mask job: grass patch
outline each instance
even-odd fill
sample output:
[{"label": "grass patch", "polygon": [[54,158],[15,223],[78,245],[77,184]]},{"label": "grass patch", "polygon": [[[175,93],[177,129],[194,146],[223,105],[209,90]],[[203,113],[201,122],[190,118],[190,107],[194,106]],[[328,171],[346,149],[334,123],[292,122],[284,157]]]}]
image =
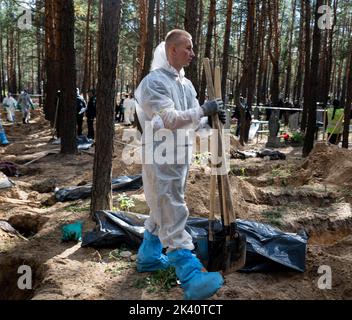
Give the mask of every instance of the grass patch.
[{"label": "grass patch", "polygon": [[159,270],[155,272],[144,278],[138,279],[134,282],[134,287],[140,289],[146,289],[147,292],[152,293],[160,291],[164,291],[168,292],[173,287],[177,286],[177,280],[175,270],[172,266],[166,270]]},{"label": "grass patch", "polygon": [[272,176],[280,179],[283,186],[287,186],[288,184],[288,178],[292,177],[291,176],[291,170],[287,168],[288,169],[274,168],[276,169],[272,169]]},{"label": "grass patch", "polygon": [[76,203],[75,204],[71,204],[65,207],[64,206],[64,210],[74,213],[89,212],[90,210],[90,206],[88,205],[80,205]]},{"label": "grass patch", "polygon": [[115,276],[123,274],[125,270],[127,270],[135,268],[135,262],[123,261],[122,260],[117,263],[111,266],[106,267],[105,271],[103,272],[108,273],[109,273]]},{"label": "grass patch", "polygon": [[275,226],[280,227],[283,225],[282,219],[283,215],[283,210],[281,209],[272,209],[274,210],[269,210],[262,212],[262,214],[265,218],[267,222],[268,223]]}]

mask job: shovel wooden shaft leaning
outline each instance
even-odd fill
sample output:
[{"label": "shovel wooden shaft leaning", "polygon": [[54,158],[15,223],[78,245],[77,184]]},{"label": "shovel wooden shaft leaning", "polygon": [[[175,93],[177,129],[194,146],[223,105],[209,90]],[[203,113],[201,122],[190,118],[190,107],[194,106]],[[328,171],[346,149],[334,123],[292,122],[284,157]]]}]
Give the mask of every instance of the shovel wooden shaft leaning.
[{"label": "shovel wooden shaft leaning", "polygon": [[[212,116],[212,127],[217,131],[217,154],[212,154],[212,158],[217,165],[212,164],[211,189],[210,200],[209,231],[209,256],[208,271],[217,271],[222,270],[224,274],[230,273],[242,268],[245,264],[246,250],[246,242],[245,237],[238,232],[235,221],[236,217],[234,211],[231,195],[231,187],[227,173],[226,164],[226,159],[223,144],[222,129],[222,125],[219,120],[218,116]],[[209,59],[204,58],[204,67],[207,83],[208,96],[210,100],[217,98],[221,98],[221,91],[220,68],[215,67],[214,84],[212,78],[212,74]],[[218,179],[218,184],[220,205],[223,228],[220,232],[213,229],[215,217],[215,212],[216,182]],[[215,170],[219,170],[218,162],[220,156],[221,173]]]}]

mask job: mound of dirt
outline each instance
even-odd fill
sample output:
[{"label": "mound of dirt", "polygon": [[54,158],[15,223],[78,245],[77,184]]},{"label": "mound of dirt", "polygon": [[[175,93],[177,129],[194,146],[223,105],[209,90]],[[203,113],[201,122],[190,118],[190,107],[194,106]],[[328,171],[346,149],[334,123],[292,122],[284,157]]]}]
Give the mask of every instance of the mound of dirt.
[{"label": "mound of dirt", "polygon": [[317,143],[315,147],[300,169],[305,171],[305,177],[309,176],[313,179],[319,179],[331,184],[342,186],[343,185],[352,185],[352,152],[347,149],[339,148],[334,145],[327,145],[324,143]]},{"label": "mound of dirt", "polygon": [[[192,168],[190,171],[186,188],[186,202],[191,216],[208,217],[209,213],[210,197],[210,175],[203,170],[198,168]],[[261,197],[262,191],[245,181],[235,176],[229,176],[230,180],[233,204],[237,217],[242,218],[246,218],[246,214],[248,210],[248,203],[258,203],[258,201]],[[216,212],[220,215],[219,201],[216,199]]]}]

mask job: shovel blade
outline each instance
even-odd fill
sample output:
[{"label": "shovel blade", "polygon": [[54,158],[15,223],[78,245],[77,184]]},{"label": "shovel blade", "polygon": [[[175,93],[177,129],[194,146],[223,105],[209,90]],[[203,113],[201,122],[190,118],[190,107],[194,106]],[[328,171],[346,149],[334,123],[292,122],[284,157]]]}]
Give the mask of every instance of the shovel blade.
[{"label": "shovel blade", "polygon": [[240,233],[235,228],[230,234],[230,238],[226,240],[224,248],[225,252],[224,253],[224,263],[223,272],[225,275],[239,270],[245,266],[246,258],[246,236]]}]

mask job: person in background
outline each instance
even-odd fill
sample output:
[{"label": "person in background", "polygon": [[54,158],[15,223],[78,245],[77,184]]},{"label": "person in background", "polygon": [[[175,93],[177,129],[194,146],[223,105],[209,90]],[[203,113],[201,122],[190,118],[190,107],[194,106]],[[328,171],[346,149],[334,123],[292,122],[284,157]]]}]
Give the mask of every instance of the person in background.
[{"label": "person in background", "polygon": [[22,112],[22,116],[23,124],[27,124],[29,123],[30,115],[30,108],[33,109],[34,109],[34,105],[31,99],[29,94],[28,94],[27,90],[23,90],[20,95],[18,101],[18,107]]},{"label": "person in background", "polygon": [[134,98],[133,98],[132,94],[128,94],[130,95],[127,95],[124,101],[123,108],[124,106],[124,122],[126,125],[130,125],[133,124],[134,120],[134,114],[136,109],[135,102]]},{"label": "person in background", "polygon": [[3,105],[7,113],[7,120],[10,122],[14,122],[15,120],[15,113],[17,102],[13,97],[11,93],[10,92],[7,94],[7,98],[6,96],[3,101]]},{"label": "person in background", "polygon": [[329,142],[336,145],[339,143],[341,136],[343,132],[343,124],[344,108],[340,105],[340,101],[336,99],[334,100],[333,101],[332,106],[327,109],[325,121],[326,128],[326,132],[328,135],[328,142]]},{"label": "person in background", "polygon": [[82,134],[82,130],[84,113],[87,109],[87,107],[86,103],[84,99],[80,94],[79,88],[77,88],[76,91],[76,110],[77,128],[77,136],[81,136]]},{"label": "person in background", "polygon": [[88,133],[87,137],[94,140],[95,135],[94,134],[94,120],[96,117],[96,96],[95,89],[91,89],[88,91],[89,99],[86,113],[87,121]]}]

